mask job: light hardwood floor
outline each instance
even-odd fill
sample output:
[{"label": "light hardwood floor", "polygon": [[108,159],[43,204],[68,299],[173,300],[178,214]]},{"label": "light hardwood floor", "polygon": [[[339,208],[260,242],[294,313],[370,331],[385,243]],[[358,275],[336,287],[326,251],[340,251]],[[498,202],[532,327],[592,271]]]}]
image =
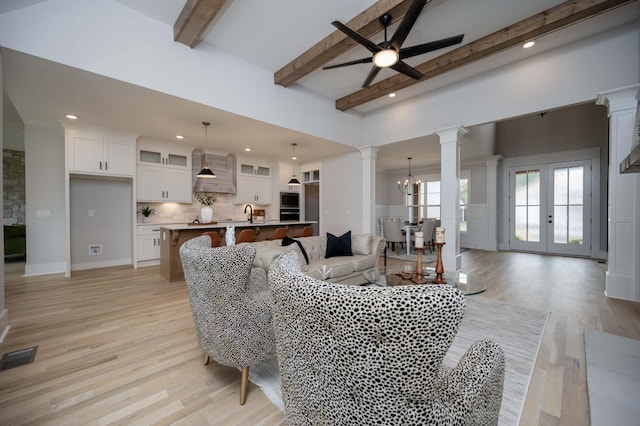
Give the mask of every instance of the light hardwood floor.
[{"label": "light hardwood floor", "polygon": [[[251,383],[246,406],[238,405],[240,371],[215,364],[203,365],[203,354],[195,339],[193,324],[184,282],[169,283],[160,278],[158,266],[135,270],[125,267],[76,272],[70,280],[58,275],[23,278],[21,263],[7,263],[5,267],[6,304],[12,329],[0,348],[1,353],[38,345],[35,363],[0,372],[0,425],[110,425],[114,424],[251,425],[284,425],[284,415]],[[589,425],[583,332],[590,328],[640,340],[640,304],[604,298],[604,265],[592,260],[519,253],[472,251],[463,252],[463,270],[484,278],[489,284],[488,291],[475,297],[485,297],[551,312],[525,403],[521,425]]]}]

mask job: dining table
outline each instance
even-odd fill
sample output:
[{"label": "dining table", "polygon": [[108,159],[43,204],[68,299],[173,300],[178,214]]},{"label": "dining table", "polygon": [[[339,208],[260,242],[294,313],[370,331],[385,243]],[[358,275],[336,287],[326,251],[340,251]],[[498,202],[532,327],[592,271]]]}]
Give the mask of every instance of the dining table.
[{"label": "dining table", "polygon": [[405,231],[406,239],[406,246],[407,254],[411,254],[411,233],[417,231],[421,229],[421,225],[415,224],[403,224],[400,226],[401,230]]}]

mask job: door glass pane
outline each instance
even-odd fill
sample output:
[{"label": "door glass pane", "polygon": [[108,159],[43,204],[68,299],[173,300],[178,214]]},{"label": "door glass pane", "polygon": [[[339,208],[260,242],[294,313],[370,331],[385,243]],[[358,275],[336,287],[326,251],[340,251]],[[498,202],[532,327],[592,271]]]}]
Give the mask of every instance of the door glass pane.
[{"label": "door glass pane", "polygon": [[540,205],[540,172],[535,170],[528,172],[528,205]]},{"label": "door glass pane", "polygon": [[527,211],[528,215],[527,220],[527,231],[528,235],[527,237],[527,241],[534,242],[540,242],[540,206],[529,206]]},{"label": "door glass pane", "polygon": [[440,217],[440,208],[438,205],[437,207],[433,206],[428,206],[427,208],[427,212],[426,217],[430,218],[434,218],[439,219]]},{"label": "door glass pane", "polygon": [[554,205],[564,205],[567,203],[568,195],[568,168],[558,168],[554,170]]},{"label": "door glass pane", "polygon": [[568,230],[567,232],[568,216],[567,207],[563,205],[559,206],[554,206],[553,226],[554,232],[554,243],[561,244],[566,244],[568,240]]},{"label": "door glass pane", "polygon": [[562,167],[554,169],[554,213],[553,220],[554,224],[553,228],[554,232],[553,241],[557,244],[583,244],[584,234],[583,224],[584,182],[584,166],[576,166],[574,167]]},{"label": "door glass pane", "polygon": [[578,167],[573,167],[569,168],[569,204],[574,205],[583,205],[583,172],[584,174],[583,165]]},{"label": "door glass pane", "polygon": [[515,177],[515,238],[521,241],[536,242],[540,241],[540,170],[530,170],[528,171],[517,171]]},{"label": "door glass pane", "polygon": [[568,231],[569,237],[568,244],[578,244],[582,246],[584,237],[583,234],[584,231],[583,226],[583,206],[570,206],[568,210],[569,210],[569,226]]},{"label": "door glass pane", "polygon": [[168,155],[168,164],[171,165],[186,167],[187,165],[187,157],[183,155],[169,154]]},{"label": "door glass pane", "polygon": [[521,241],[527,241],[527,231],[526,227],[527,221],[527,210],[526,206],[515,206],[515,236],[516,240]]},{"label": "door glass pane", "polygon": [[161,164],[161,153],[159,152],[155,152],[144,150],[140,150],[139,153],[139,161],[144,162],[159,164]]}]

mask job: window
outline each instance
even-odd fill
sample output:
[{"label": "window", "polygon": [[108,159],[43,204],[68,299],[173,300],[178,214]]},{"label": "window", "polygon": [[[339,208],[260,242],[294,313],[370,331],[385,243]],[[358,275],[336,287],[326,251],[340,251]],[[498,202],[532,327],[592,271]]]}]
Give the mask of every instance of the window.
[{"label": "window", "polygon": [[[420,183],[418,205],[420,205],[418,215],[421,218],[431,218],[440,219],[441,215],[441,204],[440,181],[428,181]],[[467,232],[467,223],[469,204],[469,180],[468,173],[466,177],[461,177],[459,189],[460,219],[460,232]]]},{"label": "window", "polygon": [[460,214],[460,232],[467,232],[467,219],[469,203],[469,178],[461,178],[459,184],[459,192]]}]

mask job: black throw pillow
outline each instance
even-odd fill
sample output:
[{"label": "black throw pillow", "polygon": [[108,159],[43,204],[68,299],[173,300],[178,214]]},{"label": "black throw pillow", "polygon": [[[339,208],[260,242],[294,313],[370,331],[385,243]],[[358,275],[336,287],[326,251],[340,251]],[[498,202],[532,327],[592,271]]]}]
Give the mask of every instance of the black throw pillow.
[{"label": "black throw pillow", "polygon": [[353,256],[351,245],[351,230],[339,237],[337,237],[331,233],[327,233],[327,243],[325,259],[336,256]]},{"label": "black throw pillow", "polygon": [[289,237],[285,236],[282,240],[282,246],[288,246],[294,243],[296,243],[300,249],[305,259],[307,265],[309,264],[309,260],[306,251],[300,241],[293,239]]}]

